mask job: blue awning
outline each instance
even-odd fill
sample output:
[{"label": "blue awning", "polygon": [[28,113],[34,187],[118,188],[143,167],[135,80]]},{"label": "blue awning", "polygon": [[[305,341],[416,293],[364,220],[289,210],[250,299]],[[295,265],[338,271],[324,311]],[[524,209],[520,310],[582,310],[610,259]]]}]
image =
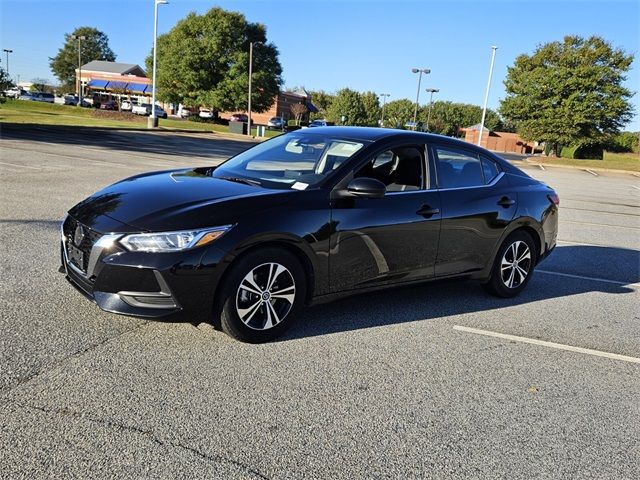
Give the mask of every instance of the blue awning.
[{"label": "blue awning", "polygon": [[93,79],[88,82],[87,86],[91,88],[106,88],[106,87],[109,82],[105,80],[101,80]]},{"label": "blue awning", "polygon": [[153,86],[150,84],[149,83],[146,87],[145,92],[147,94],[153,94]]},{"label": "blue awning", "polygon": [[317,107],[310,102],[306,101],[308,102],[305,102],[305,105],[309,111],[309,112],[313,113],[317,113],[319,111]]},{"label": "blue awning", "polygon": [[147,84],[135,83],[129,83],[127,86],[127,90],[128,90],[133,93],[144,93],[146,88],[149,86]]}]

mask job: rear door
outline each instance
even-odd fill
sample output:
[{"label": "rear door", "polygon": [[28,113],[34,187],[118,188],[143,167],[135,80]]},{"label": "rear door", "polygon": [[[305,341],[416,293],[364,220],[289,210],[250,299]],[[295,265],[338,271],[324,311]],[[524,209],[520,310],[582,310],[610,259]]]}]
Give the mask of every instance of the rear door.
[{"label": "rear door", "polygon": [[497,243],[517,211],[517,196],[514,188],[509,185],[508,177],[502,172],[498,164],[489,158],[465,147],[433,144],[430,148],[436,165],[438,188],[440,194],[442,217],[440,243],[435,269],[435,276],[442,276],[473,272],[483,269],[492,259],[492,254]]}]

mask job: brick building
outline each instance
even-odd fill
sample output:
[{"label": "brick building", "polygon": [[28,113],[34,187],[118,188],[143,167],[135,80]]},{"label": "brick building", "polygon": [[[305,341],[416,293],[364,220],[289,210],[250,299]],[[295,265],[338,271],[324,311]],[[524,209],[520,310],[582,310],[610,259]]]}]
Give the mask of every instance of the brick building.
[{"label": "brick building", "polygon": [[[293,119],[294,115],[291,112],[291,105],[302,103],[307,107],[307,111],[302,118],[303,121],[308,121],[309,117],[309,113],[314,113],[318,111],[311,101],[311,96],[303,89],[293,92],[281,92],[276,96],[272,105],[268,111],[261,113],[252,112],[252,121],[256,124],[265,124],[273,117],[281,117],[286,120]],[[219,117],[228,119],[234,113],[247,113],[243,110],[232,112],[220,112]]]},{"label": "brick building", "polygon": [[[524,140],[515,133],[506,132],[490,131],[485,128],[482,135],[481,146],[489,150],[503,152],[509,152],[523,154],[533,154],[538,142],[528,142]],[[480,124],[461,129],[465,134],[464,140],[470,143],[477,144],[480,128]]]}]

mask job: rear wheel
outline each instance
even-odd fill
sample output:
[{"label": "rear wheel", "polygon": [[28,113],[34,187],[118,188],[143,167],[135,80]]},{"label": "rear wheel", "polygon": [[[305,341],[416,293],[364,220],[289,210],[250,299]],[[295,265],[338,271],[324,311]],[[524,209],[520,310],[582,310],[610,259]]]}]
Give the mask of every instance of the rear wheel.
[{"label": "rear wheel", "polygon": [[485,290],[494,295],[506,298],[515,297],[524,289],[531,278],[537,259],[537,254],[535,248],[535,243],[529,234],[523,231],[516,231],[507,238],[500,248],[494,262],[490,278],[484,285]]},{"label": "rear wheel", "polygon": [[225,282],[223,294],[223,306],[221,314],[221,324],[223,331],[239,340],[254,343],[259,343],[269,341],[283,334],[292,324],[295,316],[303,305],[306,294],[306,278],[304,270],[297,258],[288,251],[275,248],[253,251],[243,257],[233,267]]}]

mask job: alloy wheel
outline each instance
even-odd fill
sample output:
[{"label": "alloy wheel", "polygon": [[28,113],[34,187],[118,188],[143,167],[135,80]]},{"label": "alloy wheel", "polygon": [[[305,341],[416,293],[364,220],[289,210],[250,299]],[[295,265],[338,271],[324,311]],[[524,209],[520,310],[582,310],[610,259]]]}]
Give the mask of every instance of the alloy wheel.
[{"label": "alloy wheel", "polygon": [[531,252],[526,242],[518,240],[514,242],[506,249],[501,261],[501,278],[504,284],[507,288],[514,289],[521,285],[525,280],[529,274],[531,267]]},{"label": "alloy wheel", "polygon": [[267,330],[281,323],[291,310],[295,299],[295,282],[292,274],[287,268],[278,263],[266,263],[253,268],[241,281],[236,294],[236,311],[240,319],[246,326],[255,330]]}]

